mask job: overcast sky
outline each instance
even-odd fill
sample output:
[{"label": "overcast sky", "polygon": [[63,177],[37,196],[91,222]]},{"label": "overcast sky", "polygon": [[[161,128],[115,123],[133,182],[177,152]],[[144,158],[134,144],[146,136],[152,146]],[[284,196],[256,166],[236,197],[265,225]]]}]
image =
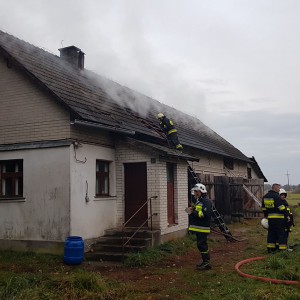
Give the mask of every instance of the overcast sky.
[{"label": "overcast sky", "polygon": [[74,45],[80,48],[85,54],[85,64],[86,68],[198,118],[249,157],[255,157],[269,183],[294,184],[300,184],[300,102],[300,1],[295,0],[81,0],[0,0],[0,29],[59,56],[58,48]]}]

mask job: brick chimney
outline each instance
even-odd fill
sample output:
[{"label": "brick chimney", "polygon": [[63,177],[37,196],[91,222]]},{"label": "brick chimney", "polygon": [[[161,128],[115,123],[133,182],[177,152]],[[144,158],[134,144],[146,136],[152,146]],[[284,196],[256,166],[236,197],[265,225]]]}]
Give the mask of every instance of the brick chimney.
[{"label": "brick chimney", "polygon": [[85,53],[81,51],[82,50],[74,46],[68,46],[70,47],[66,47],[58,49],[60,52],[60,56],[63,60],[67,61],[73,65],[74,66],[82,70],[84,69],[84,57]]}]

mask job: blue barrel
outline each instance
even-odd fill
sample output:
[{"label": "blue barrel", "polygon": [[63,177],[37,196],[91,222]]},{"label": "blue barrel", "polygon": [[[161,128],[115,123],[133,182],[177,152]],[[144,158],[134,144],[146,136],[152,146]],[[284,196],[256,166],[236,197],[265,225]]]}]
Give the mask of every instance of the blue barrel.
[{"label": "blue barrel", "polygon": [[84,242],[82,238],[78,236],[69,236],[66,240],[64,246],[64,263],[70,265],[79,265],[84,259]]}]

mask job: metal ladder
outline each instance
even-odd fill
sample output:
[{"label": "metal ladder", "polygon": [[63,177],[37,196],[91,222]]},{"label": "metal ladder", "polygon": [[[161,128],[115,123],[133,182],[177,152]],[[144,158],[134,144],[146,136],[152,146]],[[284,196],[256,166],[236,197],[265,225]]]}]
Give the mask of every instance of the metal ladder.
[{"label": "metal ladder", "polygon": [[[237,241],[237,239],[233,237],[230,231],[222,217],[214,205],[213,203],[212,205],[212,216],[215,223],[218,227],[220,229],[221,233],[226,239],[226,240],[230,242]],[[200,183],[200,181],[197,175],[191,165],[187,161],[188,165],[188,169],[191,175],[196,183]],[[213,230],[212,228],[212,232],[216,232]]]}]

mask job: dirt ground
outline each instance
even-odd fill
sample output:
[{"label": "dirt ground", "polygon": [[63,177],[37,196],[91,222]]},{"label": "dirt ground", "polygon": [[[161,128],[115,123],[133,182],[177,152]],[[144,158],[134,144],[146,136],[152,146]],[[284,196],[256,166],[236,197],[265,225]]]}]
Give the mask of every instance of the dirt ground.
[{"label": "dirt ground", "polygon": [[[86,269],[93,271],[98,272],[103,276],[120,281],[124,283],[144,284],[148,281],[151,282],[152,288],[155,287],[159,290],[167,283],[181,283],[179,282],[178,270],[182,268],[196,272],[195,267],[200,261],[200,254],[196,248],[190,250],[188,254],[183,256],[179,256],[159,263],[159,265],[150,266],[138,268],[130,268],[117,264],[105,262],[85,262],[84,264]],[[233,224],[233,231],[229,225],[229,227],[233,236],[241,241],[227,242],[224,236],[215,234],[215,233],[210,234],[209,241],[211,259],[211,263],[214,270],[219,273],[225,273],[233,271],[235,264],[244,259],[243,253],[246,248],[253,246],[253,240],[246,236],[247,231],[257,228],[259,222],[257,219],[244,222],[243,224]],[[174,269],[168,273],[163,271],[166,268]],[[159,269],[163,270],[162,271],[160,274]]]}]

